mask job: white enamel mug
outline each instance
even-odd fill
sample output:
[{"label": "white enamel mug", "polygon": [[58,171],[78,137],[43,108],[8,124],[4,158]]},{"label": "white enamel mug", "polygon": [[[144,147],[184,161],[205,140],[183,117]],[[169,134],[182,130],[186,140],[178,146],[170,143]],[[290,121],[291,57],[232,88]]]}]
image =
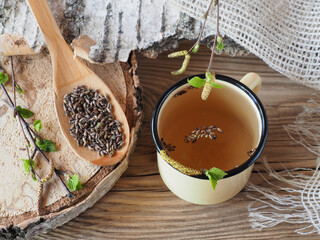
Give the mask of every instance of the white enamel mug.
[{"label": "white enamel mug", "polygon": [[[187,79],[195,76],[183,79],[171,86],[162,96],[155,107],[152,118],[151,126],[153,138],[157,149],[157,158],[159,171],[162,178],[167,187],[177,196],[189,202],[197,204],[216,204],[230,199],[240,192],[246,184],[251,174],[254,163],[260,155],[266,143],[268,128],[267,117],[263,106],[256,94],[259,90],[261,86],[261,79],[259,75],[255,73],[248,73],[239,81],[229,77],[221,75],[216,75],[216,83],[224,86],[228,89],[220,101],[230,101],[234,104],[233,109],[237,109],[237,111],[248,111],[248,121],[254,122],[254,126],[258,126],[254,130],[257,139],[255,152],[243,163],[239,166],[226,172],[227,174],[224,178],[218,181],[215,191],[212,188],[210,181],[206,175],[196,175],[192,176],[184,174],[172,166],[161,157],[160,151],[164,149],[158,134],[161,123],[161,115],[166,109],[166,105],[171,98],[175,95],[188,87]],[[204,73],[198,77],[205,78]]]}]

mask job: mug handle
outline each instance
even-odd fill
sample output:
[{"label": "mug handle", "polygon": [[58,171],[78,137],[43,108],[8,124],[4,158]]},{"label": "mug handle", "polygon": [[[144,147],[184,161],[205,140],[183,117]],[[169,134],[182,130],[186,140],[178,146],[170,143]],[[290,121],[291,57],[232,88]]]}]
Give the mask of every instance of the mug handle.
[{"label": "mug handle", "polygon": [[262,81],[261,77],[256,73],[252,72],[248,73],[239,81],[249,87],[253,92],[257,94],[259,91],[261,87]]}]

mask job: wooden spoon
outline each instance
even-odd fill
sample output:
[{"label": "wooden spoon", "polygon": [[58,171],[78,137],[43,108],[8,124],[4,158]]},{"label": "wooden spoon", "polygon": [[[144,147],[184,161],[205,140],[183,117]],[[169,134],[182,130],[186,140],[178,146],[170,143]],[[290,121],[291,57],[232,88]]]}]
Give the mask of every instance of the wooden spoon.
[{"label": "wooden spoon", "polygon": [[[92,163],[100,165],[112,165],[120,161],[126,154],[128,149],[130,136],[130,131],[126,116],[120,105],[109,88],[105,83],[77,58],[74,58],[74,54],[64,40],[57,25],[49,6],[47,0],[28,0],[28,3],[36,19],[46,41],[51,57],[53,68],[54,78],[55,107],[60,127],[66,139],[76,154],[83,159],[90,161]],[[69,118],[65,116],[65,112],[63,109],[63,102],[64,96],[80,85],[84,85],[88,88],[97,89],[102,93],[107,95],[113,107],[113,115],[122,125],[122,131],[124,135],[124,141],[122,147],[111,157],[108,155],[101,158],[96,151],[91,151],[86,147],[79,147],[77,144],[75,139],[69,134]]]}]

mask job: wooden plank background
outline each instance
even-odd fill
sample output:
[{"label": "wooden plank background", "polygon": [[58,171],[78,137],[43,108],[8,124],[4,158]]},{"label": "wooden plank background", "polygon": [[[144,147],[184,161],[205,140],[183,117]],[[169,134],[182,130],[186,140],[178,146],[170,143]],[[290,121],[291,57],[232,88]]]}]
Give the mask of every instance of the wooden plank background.
[{"label": "wooden plank background", "polygon": [[[34,239],[180,239],[319,239],[318,235],[301,236],[293,232],[298,226],[287,224],[281,224],[269,229],[260,231],[251,229],[247,208],[251,201],[246,196],[249,192],[243,191],[227,202],[211,206],[203,206],[190,204],[178,198],[169,191],[162,181],[157,168],[155,149],[151,136],[150,125],[151,115],[156,102],[166,88],[185,76],[205,71],[209,58],[210,52],[206,47],[202,47],[197,55],[192,57],[188,70],[184,75],[175,77],[170,75],[170,71],[178,69],[183,59],[167,59],[166,55],[162,54],[155,60],[138,55],[138,73],[144,89],[144,121],[141,131],[141,135],[134,155],[130,161],[129,168],[117,183],[114,188],[91,208],[70,222],[46,234],[40,234]],[[262,89],[258,95],[264,104],[269,120],[269,136],[264,152],[255,165],[255,169],[250,179],[251,182],[268,186],[257,172],[257,169],[263,170],[262,158],[266,158],[276,170],[284,169],[280,162],[288,168],[301,167],[315,167],[315,156],[299,145],[295,144],[289,137],[283,126],[292,123],[311,97],[314,90],[295,83],[268,67],[263,61],[252,55],[233,57],[223,55],[214,57],[214,65],[217,73],[227,75],[239,80],[245,73],[253,71],[259,73],[263,80]],[[191,43],[183,43],[181,48],[187,48]]]}]

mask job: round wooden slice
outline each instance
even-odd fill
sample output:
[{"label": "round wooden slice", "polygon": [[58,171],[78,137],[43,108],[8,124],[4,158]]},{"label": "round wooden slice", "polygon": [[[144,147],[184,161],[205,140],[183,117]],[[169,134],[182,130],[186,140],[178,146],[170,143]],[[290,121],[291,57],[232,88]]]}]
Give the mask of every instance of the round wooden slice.
[{"label": "round wooden slice", "polygon": [[[41,131],[42,136],[55,142],[59,151],[47,154],[55,163],[56,168],[70,175],[77,173],[83,186],[81,190],[74,192],[74,198],[68,198],[67,193],[55,175],[44,187],[41,215],[37,213],[37,194],[39,183],[32,180],[31,176],[24,172],[22,157],[26,159],[25,142],[17,121],[13,117],[12,110],[8,108],[4,102],[0,100],[0,174],[1,178],[0,185],[0,239],[4,238],[11,239],[19,236],[29,238],[38,232],[54,228],[63,224],[75,217],[90,207],[111,189],[128,166],[128,160],[134,149],[136,143],[138,130],[141,122],[142,113],[141,104],[141,88],[138,78],[135,74],[137,66],[134,52],[127,63],[96,64],[86,63],[99,77],[105,81],[112,90],[126,113],[131,130],[129,151],[124,159],[116,165],[104,167],[93,165],[80,159],[70,150],[59,129],[54,110],[52,84],[52,71],[49,53],[45,50],[38,54],[14,57],[14,66],[16,79],[25,93],[17,95],[17,104],[34,112],[34,116],[27,121],[32,124],[35,119],[41,119],[43,127]],[[42,176],[47,175],[48,164],[38,155],[35,159],[36,170]],[[9,58],[1,56],[0,65],[10,76],[11,74]],[[12,95],[12,87],[9,81],[6,85],[8,92]],[[5,98],[2,90],[0,90],[0,98]]]}]

